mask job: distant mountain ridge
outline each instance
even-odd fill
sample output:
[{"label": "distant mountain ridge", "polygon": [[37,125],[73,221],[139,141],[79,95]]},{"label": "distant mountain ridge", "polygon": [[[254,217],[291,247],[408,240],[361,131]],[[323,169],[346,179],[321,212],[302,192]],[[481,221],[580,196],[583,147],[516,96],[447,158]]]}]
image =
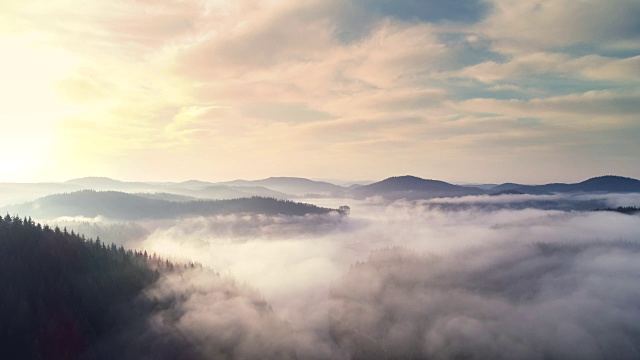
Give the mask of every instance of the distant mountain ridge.
[{"label": "distant mountain ridge", "polygon": [[640,180],[626,177],[610,175],[595,177],[576,183],[553,183],[537,185],[527,185],[509,182],[493,186],[488,184],[472,185],[457,185],[438,180],[426,179],[409,175],[392,177],[370,184],[345,187],[327,182],[295,177],[273,177],[257,180],[236,180],[224,182],[211,182],[196,180],[190,180],[182,182],[128,182],[102,177],[92,177],[73,179],[60,183],[0,183],[0,205],[6,206],[33,200],[46,195],[84,190],[116,191],[130,193],[144,193],[147,198],[189,200],[185,197],[212,200],[225,200],[257,196],[281,199],[291,199],[314,196],[339,198],[344,197],[362,199],[378,196],[387,200],[406,199],[410,200],[427,199],[438,197],[453,197],[489,194],[493,195],[522,193],[537,195],[559,193],[577,193],[610,192],[615,193],[640,192]]},{"label": "distant mountain ridge", "polygon": [[98,216],[120,220],[162,219],[196,216],[207,216],[223,214],[248,213],[275,215],[293,215],[324,214],[334,211],[341,213],[339,210],[319,207],[314,205],[270,198],[257,197],[221,200],[169,201],[159,197],[155,198],[144,195],[136,195],[122,192],[83,190],[78,192],[49,195],[30,202],[8,208],[11,213],[18,214],[28,214],[38,219],[52,219],[62,217],[80,217],[94,218]]},{"label": "distant mountain ridge", "polygon": [[219,183],[220,185],[241,186],[259,186],[280,192],[290,194],[301,196],[308,194],[335,195],[344,193],[346,189],[344,187],[330,183],[321,181],[316,181],[304,178],[292,177],[269,177],[269,178],[258,180],[237,180]]},{"label": "distant mountain ridge", "polygon": [[571,193],[583,192],[587,193],[592,192],[604,192],[617,193],[640,192],[640,180],[626,177],[610,175],[605,175],[588,179],[582,182],[569,184],[565,183],[553,183],[541,185],[524,185],[509,183],[499,185],[491,189],[492,192],[509,190],[513,190],[529,194]]},{"label": "distant mountain ridge", "polygon": [[479,195],[485,194],[486,192],[477,188],[455,185],[442,181],[437,180],[423,179],[418,177],[406,175],[404,176],[391,177],[376,183],[356,188],[350,192],[355,198],[362,199],[375,196],[380,196],[388,200],[394,200],[403,198],[408,200],[423,199],[438,197],[451,197],[456,196]]},{"label": "distant mountain ridge", "polygon": [[559,193],[582,193],[605,192],[615,193],[640,192],[640,180],[619,176],[609,175],[591,178],[581,182],[572,184],[554,183],[539,185],[526,185],[514,183],[506,183],[483,189],[471,186],[460,186],[437,180],[425,179],[414,176],[407,175],[393,177],[368,185],[350,189],[349,194],[356,199],[363,199],[378,196],[386,200],[406,199],[410,200],[427,199],[439,197],[454,197],[480,195],[503,195],[532,194],[537,195]]}]

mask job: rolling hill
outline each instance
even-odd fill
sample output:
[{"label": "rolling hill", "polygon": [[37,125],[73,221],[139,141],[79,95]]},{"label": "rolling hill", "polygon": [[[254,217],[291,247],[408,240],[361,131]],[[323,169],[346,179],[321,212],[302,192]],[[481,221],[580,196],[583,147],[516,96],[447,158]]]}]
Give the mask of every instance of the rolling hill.
[{"label": "rolling hill", "polygon": [[486,192],[477,188],[454,185],[446,182],[435,180],[428,180],[413,176],[399,176],[385,179],[379,182],[353,189],[350,192],[356,199],[362,199],[370,197],[379,196],[387,200],[405,199],[409,200],[426,199],[438,197],[448,197],[486,194]]},{"label": "rolling hill", "polygon": [[45,196],[34,201],[7,208],[10,213],[19,214],[28,214],[38,219],[52,219],[65,216],[94,218],[100,215],[111,219],[126,220],[159,219],[239,213],[273,214],[292,215],[322,214],[337,210],[318,207],[314,205],[289,201],[257,197],[222,200],[169,201],[158,198],[152,198],[114,191],[102,191],[85,190],[71,193]]},{"label": "rolling hill", "polygon": [[271,177],[260,180],[237,180],[219,183],[220,185],[241,186],[246,186],[250,187],[255,186],[260,186],[283,193],[301,196],[308,194],[333,195],[331,196],[341,195],[345,192],[345,188],[331,183],[311,180],[305,178],[289,177]]},{"label": "rolling hill", "polygon": [[497,192],[505,190],[515,190],[523,193],[532,194],[570,193],[590,193],[594,192],[611,193],[623,193],[640,192],[640,180],[618,176],[607,175],[607,176],[594,177],[578,183],[553,183],[541,185],[523,185],[508,183],[499,185],[491,189],[492,192]]}]

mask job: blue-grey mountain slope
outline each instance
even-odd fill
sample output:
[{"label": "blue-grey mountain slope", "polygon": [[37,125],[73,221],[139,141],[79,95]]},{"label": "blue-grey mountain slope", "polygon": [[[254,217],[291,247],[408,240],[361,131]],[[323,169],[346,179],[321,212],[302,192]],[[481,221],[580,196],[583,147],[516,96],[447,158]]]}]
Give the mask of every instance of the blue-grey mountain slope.
[{"label": "blue-grey mountain slope", "polygon": [[515,190],[523,193],[532,194],[570,193],[592,193],[596,192],[607,193],[629,193],[640,192],[640,180],[619,176],[607,175],[593,178],[577,183],[553,183],[542,185],[526,185],[510,184],[510,183],[499,185],[491,189],[492,193],[506,190]]},{"label": "blue-grey mountain slope", "polygon": [[256,186],[260,186],[283,193],[301,196],[309,194],[316,194],[328,196],[340,196],[344,194],[346,188],[326,182],[310,180],[311,179],[292,177],[271,177],[266,179],[256,180],[237,180],[219,183],[220,185],[235,186],[247,186],[251,187]]},{"label": "blue-grey mountain slope", "polygon": [[53,219],[61,217],[82,217],[93,218],[99,216],[103,216],[107,218],[128,221],[147,219],[163,219],[238,213],[271,214],[293,215],[322,214],[337,210],[318,207],[314,205],[274,199],[257,197],[223,200],[170,201],[120,192],[110,191],[98,192],[90,190],[84,190],[78,192],[45,196],[34,201],[7,208],[7,212],[15,214],[27,214],[38,219]]},{"label": "blue-grey mountain slope", "polygon": [[486,192],[477,188],[454,185],[443,181],[424,179],[413,176],[400,176],[388,178],[375,183],[354,189],[350,192],[355,198],[360,199],[379,196],[387,200],[405,199],[409,200],[426,199],[438,197],[449,197],[486,194]]}]

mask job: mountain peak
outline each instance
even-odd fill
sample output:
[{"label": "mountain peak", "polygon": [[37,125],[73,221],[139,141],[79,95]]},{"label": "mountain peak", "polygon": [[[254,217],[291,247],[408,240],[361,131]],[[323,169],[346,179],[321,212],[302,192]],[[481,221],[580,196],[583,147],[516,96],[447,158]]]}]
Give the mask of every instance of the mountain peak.
[{"label": "mountain peak", "polygon": [[616,182],[636,182],[640,181],[632,178],[614,175],[602,175],[604,176],[599,176],[590,178],[582,182],[581,183],[581,184],[590,183],[595,183]]},{"label": "mountain peak", "polygon": [[380,182],[384,182],[407,183],[433,182],[440,183],[446,183],[446,182],[438,180],[426,179],[411,175],[404,175],[400,176],[390,177]]},{"label": "mountain peak", "polygon": [[443,181],[426,179],[410,175],[404,175],[387,178],[379,182],[353,189],[352,192],[356,197],[364,198],[379,195],[391,199],[398,199],[402,198],[411,199],[429,198],[433,197],[450,196],[479,195],[486,193],[479,189],[454,185]]}]

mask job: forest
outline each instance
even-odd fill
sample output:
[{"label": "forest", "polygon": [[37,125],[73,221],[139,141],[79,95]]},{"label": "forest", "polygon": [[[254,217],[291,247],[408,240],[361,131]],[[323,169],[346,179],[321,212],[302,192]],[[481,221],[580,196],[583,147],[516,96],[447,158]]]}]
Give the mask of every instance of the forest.
[{"label": "forest", "polygon": [[[266,302],[242,287],[197,264],[178,264],[145,251],[132,250],[105,244],[99,239],[86,239],[81,235],[37,223],[30,218],[21,218],[8,215],[0,219],[0,295],[0,345],[3,360],[36,359],[210,359],[211,349],[205,354],[200,345],[186,339],[173,329],[181,317],[180,306],[187,302],[190,294],[198,290],[193,287],[184,288],[164,296],[153,295],[154,285],[165,287],[157,282],[172,277],[188,278],[190,272],[201,272],[208,278],[218,282],[214,292],[228,299],[247,299],[249,307],[257,313],[267,316],[273,312]],[[230,338],[214,343],[216,353],[225,357],[234,357],[238,347],[237,339]],[[276,350],[272,358],[293,358],[290,350]],[[285,329],[284,323],[273,323],[274,332],[280,326]],[[160,326],[152,326],[155,320],[161,319]]]}]

